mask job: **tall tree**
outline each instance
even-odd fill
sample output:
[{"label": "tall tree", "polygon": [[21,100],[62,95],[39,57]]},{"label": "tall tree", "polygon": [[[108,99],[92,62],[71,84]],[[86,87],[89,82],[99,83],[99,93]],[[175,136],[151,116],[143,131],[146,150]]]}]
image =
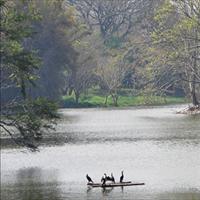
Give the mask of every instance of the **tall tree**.
[{"label": "tall tree", "polygon": [[91,29],[99,28],[101,34],[105,41],[109,42],[111,39],[111,42],[123,40],[134,28],[135,24],[139,22],[145,15],[146,10],[150,7],[152,1],[142,0],[139,1],[135,0],[106,0],[70,0],[76,7],[83,19],[88,24]]},{"label": "tall tree", "polygon": [[97,84],[98,80],[97,76],[95,74],[95,69],[97,68],[97,64],[95,58],[95,54],[92,47],[90,47],[90,42],[85,40],[87,39],[85,37],[83,42],[83,40],[79,40],[78,44],[75,44],[74,47],[75,48],[77,53],[78,53],[77,58],[74,62],[74,68],[68,71],[69,72],[67,78],[67,87],[70,95],[73,91],[74,92],[76,105],[77,104],[78,104],[80,96],[80,95],[92,86],[96,84]]},{"label": "tall tree", "polygon": [[123,53],[120,53],[110,58],[109,56],[105,57],[103,62],[102,60],[98,67],[97,74],[100,78],[100,85],[101,89],[104,91],[106,97],[105,100],[105,106],[107,103],[107,99],[109,95],[112,97],[113,102],[114,106],[118,106],[119,92],[120,88],[121,89],[124,77],[125,77],[125,73],[128,71],[128,67],[125,62],[123,58]]},{"label": "tall tree", "polygon": [[63,0],[57,1],[59,0],[35,0],[34,3],[41,15],[41,20],[34,23],[33,25],[37,34],[31,39],[27,45],[32,47],[38,49],[38,54],[42,60],[41,66],[38,72],[37,71],[39,78],[36,82],[37,87],[32,87],[30,91],[31,95],[36,96],[44,96],[54,100],[58,100],[62,94],[66,80],[65,72],[70,69],[74,67],[73,62],[76,58],[77,54],[72,45],[73,41],[73,37],[78,30],[76,27],[76,21],[74,17],[74,13],[73,8],[68,5],[64,7]]},{"label": "tall tree", "polygon": [[[0,51],[1,61],[1,115],[0,126],[2,131],[10,136],[17,144],[25,146],[33,150],[37,148],[36,141],[41,138],[43,131],[52,128],[52,123],[57,116],[56,111],[56,105],[52,102],[40,98],[35,100],[30,99],[27,95],[27,88],[30,84],[34,84],[35,74],[36,70],[39,68],[40,60],[35,51],[25,47],[25,42],[33,35],[33,29],[32,25],[33,21],[41,19],[37,11],[37,10],[33,5],[34,1],[23,0],[13,1],[0,0],[1,12],[1,28],[0,32],[1,38],[1,49]],[[14,96],[14,97],[6,101],[2,101],[4,95],[8,88],[14,88],[19,91]]]},{"label": "tall tree", "polygon": [[152,33],[152,38],[154,43],[151,52],[154,57],[153,63],[160,63],[161,69],[167,73],[169,73],[175,78],[174,80],[182,83],[182,85],[186,92],[191,98],[193,105],[200,105],[200,64],[199,60],[200,50],[200,22],[200,4],[198,0],[170,1],[166,0],[161,7],[157,12],[155,16],[155,20],[156,24],[155,29]]}]

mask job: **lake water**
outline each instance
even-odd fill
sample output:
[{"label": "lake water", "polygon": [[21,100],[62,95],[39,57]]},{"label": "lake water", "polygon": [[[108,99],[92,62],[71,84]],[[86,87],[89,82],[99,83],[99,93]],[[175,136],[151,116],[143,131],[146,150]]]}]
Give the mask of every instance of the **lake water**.
[{"label": "lake water", "polygon": [[[191,116],[174,114],[177,110],[181,109],[181,106],[166,106],[166,107],[111,109],[61,109],[62,119],[59,123],[54,137],[61,138],[62,142],[60,145],[45,145],[40,148],[40,152],[32,153],[23,149],[14,149],[2,148],[1,153],[1,200],[8,200],[108,200],[106,199],[122,200],[200,200],[200,116]],[[112,171],[116,180],[119,180],[121,170],[124,170],[125,180],[136,182],[145,182],[145,186],[138,186],[108,189],[104,190],[101,188],[88,188],[85,176],[88,173],[95,182],[99,182],[102,176],[105,172],[109,175]]]}]

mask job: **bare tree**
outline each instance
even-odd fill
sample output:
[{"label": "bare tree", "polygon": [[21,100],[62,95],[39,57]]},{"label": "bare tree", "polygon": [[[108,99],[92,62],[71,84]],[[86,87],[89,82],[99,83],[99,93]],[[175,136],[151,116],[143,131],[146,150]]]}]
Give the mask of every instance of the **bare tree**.
[{"label": "bare tree", "polygon": [[97,82],[97,77],[95,74],[95,70],[97,66],[96,61],[95,51],[91,45],[89,40],[87,40],[91,37],[86,37],[82,40],[78,40],[74,43],[74,47],[76,50],[77,54],[77,58],[73,63],[72,67],[67,76],[67,87],[70,95],[73,91],[74,92],[76,105],[77,104],[78,104],[80,96],[80,95]]},{"label": "bare tree", "polygon": [[127,70],[127,67],[122,58],[124,56],[117,56],[113,58],[109,58],[109,61],[104,58],[104,61],[101,62],[98,67],[97,74],[100,78],[100,86],[105,92],[106,96],[105,101],[105,105],[107,105],[107,99],[109,95],[111,95],[114,105],[116,106],[118,105],[119,93],[119,89],[121,88],[123,79]]},{"label": "bare tree", "polygon": [[122,39],[133,29],[135,24],[140,21],[145,15],[147,10],[152,2],[153,1],[141,0],[139,1],[137,0],[84,0],[71,0],[72,4],[76,6],[77,10],[80,12],[81,16],[91,29],[95,27],[99,27],[101,34],[105,40],[114,35]]}]

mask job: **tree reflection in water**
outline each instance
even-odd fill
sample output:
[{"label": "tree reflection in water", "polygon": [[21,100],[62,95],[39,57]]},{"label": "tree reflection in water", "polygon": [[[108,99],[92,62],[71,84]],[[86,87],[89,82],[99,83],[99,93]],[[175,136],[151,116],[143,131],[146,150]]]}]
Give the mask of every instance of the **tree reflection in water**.
[{"label": "tree reflection in water", "polygon": [[104,196],[108,196],[110,192],[111,193],[113,189],[114,188],[102,188],[102,195]]},{"label": "tree reflection in water", "polygon": [[[17,173],[16,177],[16,181],[17,182],[12,185],[11,184],[4,188],[2,194],[1,199],[18,200],[61,200],[60,195],[61,193],[59,189],[59,184],[56,179],[56,173],[48,172],[44,171],[39,168],[23,168],[25,169],[20,169]],[[49,181],[45,179],[49,177]]]}]

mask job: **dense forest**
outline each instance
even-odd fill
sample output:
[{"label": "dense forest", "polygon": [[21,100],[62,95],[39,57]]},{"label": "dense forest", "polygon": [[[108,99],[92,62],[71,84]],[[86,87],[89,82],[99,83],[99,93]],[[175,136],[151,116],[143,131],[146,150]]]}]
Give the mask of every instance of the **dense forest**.
[{"label": "dense forest", "polygon": [[[117,107],[120,93],[126,90],[136,96],[141,94],[148,102],[154,97],[161,97],[170,95],[179,96],[186,96],[194,106],[199,107],[200,103],[200,0],[195,0],[85,0],[0,0],[1,12],[1,51],[1,117],[0,126],[18,143],[35,149],[34,141],[40,139],[43,132],[53,128],[53,124],[58,117],[56,111],[58,106],[62,106],[61,100],[63,96],[73,96],[75,104],[79,103],[81,95],[87,94],[90,89],[97,88],[104,97],[104,102],[106,106],[109,97],[112,101],[113,105]],[[21,140],[15,138],[16,129],[21,134]]]}]

